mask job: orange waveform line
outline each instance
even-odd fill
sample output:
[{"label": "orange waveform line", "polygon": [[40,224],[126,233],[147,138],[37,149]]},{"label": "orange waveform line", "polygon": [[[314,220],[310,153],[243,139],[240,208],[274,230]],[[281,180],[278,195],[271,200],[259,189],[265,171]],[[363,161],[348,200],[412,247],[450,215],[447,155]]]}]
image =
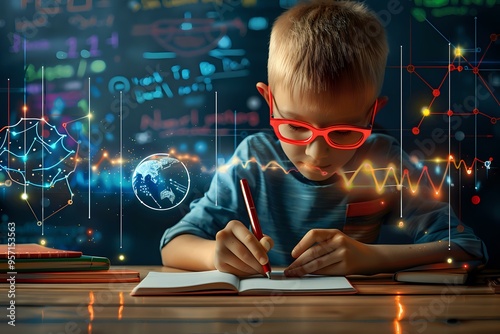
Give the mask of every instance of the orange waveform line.
[{"label": "orange waveform line", "polygon": [[104,153],[103,154],[99,160],[95,165],[94,163],[94,168],[98,168],[101,164],[102,162],[106,160],[110,161],[110,158],[109,160],[108,156],[106,152]]},{"label": "orange waveform line", "polygon": [[[347,187],[352,187],[357,176],[363,169],[371,174],[377,191],[382,192],[390,178],[394,180],[395,184],[399,189],[404,185],[406,180],[408,187],[413,193],[417,192],[419,186],[423,179],[427,179],[431,187],[436,195],[440,193],[447,176],[451,164],[453,164],[457,170],[463,165],[465,170],[469,176],[472,172],[473,166],[478,162],[485,162],[476,158],[475,158],[469,167],[462,158],[458,163],[451,156],[447,162],[445,170],[441,178],[440,182],[434,182],[428,170],[429,170],[428,166],[423,166],[420,174],[415,182],[412,182],[409,171],[408,169],[404,169],[401,180],[398,179],[396,168],[390,165],[384,168],[375,168],[368,162],[364,163],[356,170],[352,172],[345,172],[340,174],[344,180]],[[375,172],[384,170],[387,171],[381,182],[377,177]],[[346,174],[352,173],[352,175],[349,179]]]},{"label": "orange waveform line", "polygon": [[200,162],[200,158],[199,157],[195,155],[185,154],[177,154],[177,151],[174,149],[169,149],[171,150],[167,153],[170,155],[175,156],[175,158],[181,161],[185,161],[192,162],[197,163],[195,162]]},{"label": "orange waveform line", "polygon": [[95,170],[105,161],[108,161],[113,165],[121,163],[123,163],[123,160],[117,159],[113,159],[109,158],[109,156],[107,152],[104,152],[103,154],[97,163],[92,166],[92,169]]},{"label": "orange waveform line", "polygon": [[273,160],[264,165],[260,165],[257,160],[255,158],[251,158],[245,162],[237,158],[233,158],[230,162],[229,164],[225,164],[217,169],[221,172],[224,172],[228,170],[229,166],[233,165],[241,165],[245,170],[250,163],[254,163],[259,164],[261,169],[261,170],[265,171],[268,169],[280,169],[286,174],[288,174],[293,171],[297,171],[298,170],[294,169],[287,170],[283,167],[277,162]]},{"label": "orange waveform line", "polygon": [[[400,186],[400,183],[395,172],[395,166],[389,166],[385,168],[373,168],[370,162],[366,162],[358,167],[354,172],[347,172],[343,172],[339,174],[344,180],[345,183],[348,188],[353,186],[353,184],[358,174],[364,169],[368,172],[370,172],[372,177],[375,184],[375,187],[378,192],[382,192],[391,173],[393,178],[397,186]],[[375,174],[377,171],[381,171],[385,170],[386,172],[382,182],[379,182]],[[352,173],[352,175],[349,179],[345,174]]]},{"label": "orange waveform line", "polygon": [[[453,158],[454,157],[450,157],[449,161],[453,161],[453,163],[456,169],[459,169],[462,164],[463,164],[466,172],[473,169],[472,168],[477,164],[477,162],[485,164],[484,163],[486,162],[475,157],[469,167],[462,158],[457,164]],[[492,160],[491,158],[490,161]]]},{"label": "orange waveform line", "polygon": [[[476,157],[469,166],[462,158],[457,163],[451,155],[448,159],[437,159],[440,161],[447,161],[445,170],[439,182],[434,182],[429,172],[428,166],[423,166],[421,171],[416,181],[412,181],[410,174],[408,169],[404,169],[401,179],[398,178],[398,172],[394,165],[391,164],[383,168],[374,168],[369,161],[362,164],[354,171],[343,171],[338,174],[344,180],[346,187],[350,188],[355,186],[354,182],[359,174],[363,171],[370,173],[375,185],[375,189],[379,192],[383,192],[389,180],[393,180],[395,184],[390,186],[395,186],[400,190],[406,181],[409,188],[413,193],[417,192],[419,186],[425,178],[428,182],[436,195],[440,193],[452,163],[456,169],[460,169],[462,165],[469,176],[472,172],[473,166],[478,162],[485,163]],[[226,172],[231,165],[240,165],[246,169],[250,163],[260,164],[254,157],[246,161],[242,161],[237,158],[233,158],[230,163],[219,167],[218,172]],[[287,170],[280,165],[276,161],[272,161],[264,165],[260,165],[261,170],[265,171],[268,169],[280,169],[283,173],[287,174],[297,169]],[[386,171],[381,181],[377,176],[376,172]]]},{"label": "orange waveform line", "polygon": [[421,182],[425,175],[431,186],[435,194],[438,195],[441,190],[446,179],[448,170],[450,165],[448,163],[440,181],[437,187],[428,171],[428,167],[426,166],[423,167],[418,179],[416,183],[412,185],[409,172],[408,170],[404,170],[403,177],[401,181],[402,186],[406,177],[410,190],[414,193],[416,193]]}]

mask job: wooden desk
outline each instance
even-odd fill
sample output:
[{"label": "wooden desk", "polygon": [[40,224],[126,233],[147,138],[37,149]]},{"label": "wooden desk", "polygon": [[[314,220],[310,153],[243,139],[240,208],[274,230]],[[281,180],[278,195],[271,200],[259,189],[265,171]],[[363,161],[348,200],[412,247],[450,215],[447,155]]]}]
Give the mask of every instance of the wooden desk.
[{"label": "wooden desk", "polygon": [[[1,333],[87,334],[108,333],[313,333],[440,333],[500,333],[500,294],[495,294],[488,286],[430,286],[397,284],[382,280],[372,281],[352,280],[360,293],[356,295],[315,296],[261,296],[257,297],[221,296],[130,297],[129,293],[136,283],[84,284],[17,284],[15,300],[16,310],[16,327],[7,325],[6,308],[8,302],[6,284],[0,284]],[[142,278],[150,271],[167,271],[161,267],[127,267],[141,272]]]}]

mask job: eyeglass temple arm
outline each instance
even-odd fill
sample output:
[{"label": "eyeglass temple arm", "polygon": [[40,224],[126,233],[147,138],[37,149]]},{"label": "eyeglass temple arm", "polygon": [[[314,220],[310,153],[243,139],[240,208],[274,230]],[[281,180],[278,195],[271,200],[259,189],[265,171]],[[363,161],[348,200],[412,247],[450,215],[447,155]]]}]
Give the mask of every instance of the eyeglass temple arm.
[{"label": "eyeglass temple arm", "polygon": [[373,127],[375,117],[379,110],[378,109],[378,98],[376,98],[374,108],[372,114],[371,124]]},{"label": "eyeglass temple arm", "polygon": [[268,95],[269,103],[270,117],[272,117],[273,111],[273,102],[274,104],[272,92],[270,88],[268,88]]}]

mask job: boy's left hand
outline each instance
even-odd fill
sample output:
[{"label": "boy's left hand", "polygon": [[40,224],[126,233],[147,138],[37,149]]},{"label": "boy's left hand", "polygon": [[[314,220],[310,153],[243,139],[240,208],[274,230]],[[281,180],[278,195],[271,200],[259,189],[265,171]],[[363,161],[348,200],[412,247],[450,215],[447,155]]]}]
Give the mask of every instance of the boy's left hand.
[{"label": "boy's left hand", "polygon": [[376,271],[378,264],[376,252],[373,246],[359,242],[340,231],[335,229],[313,229],[306,234],[294,248],[291,255],[296,259],[285,271],[285,276],[300,276],[311,273],[315,274],[332,275],[369,274]]}]

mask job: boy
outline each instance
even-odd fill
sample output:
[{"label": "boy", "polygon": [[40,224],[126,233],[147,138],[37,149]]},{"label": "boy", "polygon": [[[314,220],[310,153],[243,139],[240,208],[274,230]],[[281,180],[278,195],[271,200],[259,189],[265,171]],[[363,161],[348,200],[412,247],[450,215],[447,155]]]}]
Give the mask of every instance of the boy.
[{"label": "boy", "polygon": [[[204,197],[192,203],[190,212],[176,225],[166,230],[161,242],[163,265],[190,270],[205,270],[216,269],[242,276],[263,273],[262,265],[270,261],[271,265],[286,266],[285,275],[298,276],[310,273],[333,275],[364,274],[396,271],[404,268],[447,260],[462,261],[477,259],[486,260],[486,251],[481,241],[448,210],[447,204],[431,199],[421,184],[417,195],[407,193],[417,181],[414,177],[400,188],[391,176],[382,188],[379,183],[385,173],[400,177],[401,171],[388,172],[388,168],[399,168],[402,159],[403,169],[418,174],[406,155],[401,155],[398,143],[391,137],[371,133],[374,116],[388,100],[384,97],[377,97],[382,85],[388,51],[384,29],[373,13],[360,3],[351,2],[324,1],[297,5],[280,16],[273,26],[270,40],[268,64],[268,85],[259,82],[256,87],[269,105],[271,125],[277,138],[262,132],[245,138],[235,151],[232,164],[221,170]],[[259,242],[249,230],[248,217],[238,181],[245,177],[250,184],[264,236]],[[381,224],[398,225],[399,237],[410,236],[401,244],[382,244]],[[398,211],[400,196],[404,206],[401,219]],[[451,239],[447,238],[451,222]]]}]

